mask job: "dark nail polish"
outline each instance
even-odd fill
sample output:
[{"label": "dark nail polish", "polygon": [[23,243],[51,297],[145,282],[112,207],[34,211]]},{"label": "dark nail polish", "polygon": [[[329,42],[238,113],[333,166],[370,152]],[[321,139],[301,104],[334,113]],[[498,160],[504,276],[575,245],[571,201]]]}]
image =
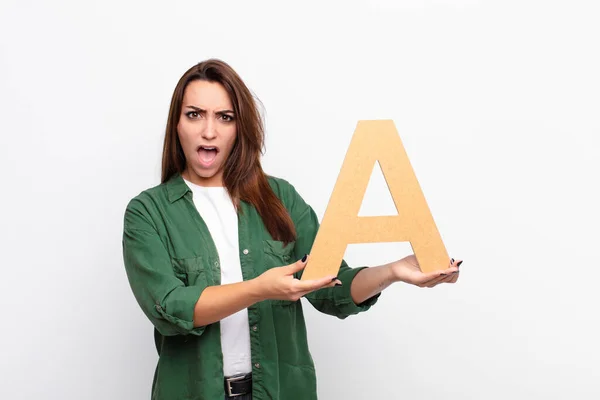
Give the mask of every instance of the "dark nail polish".
[{"label": "dark nail polish", "polygon": [[306,261],[307,257],[307,255],[305,254],[301,261],[304,262]]},{"label": "dark nail polish", "polygon": [[332,280],[332,282],[338,279],[338,277],[334,277]]},{"label": "dark nail polish", "polygon": [[336,283],[335,286],[342,286],[342,284],[340,283]]},{"label": "dark nail polish", "polygon": [[459,261],[461,262],[457,263],[457,267],[461,267],[459,266],[461,265],[463,261]]},{"label": "dark nail polish", "polygon": [[451,262],[452,263],[456,262],[455,261],[452,257]]}]

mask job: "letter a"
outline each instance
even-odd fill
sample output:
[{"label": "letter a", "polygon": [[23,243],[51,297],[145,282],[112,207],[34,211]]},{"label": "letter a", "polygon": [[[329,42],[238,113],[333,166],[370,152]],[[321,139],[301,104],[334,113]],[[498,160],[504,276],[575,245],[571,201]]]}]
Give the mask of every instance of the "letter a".
[{"label": "letter a", "polygon": [[[356,128],[311,251],[309,262],[302,275],[302,281],[338,273],[348,244],[355,243],[398,242],[409,242],[423,272],[428,272],[447,268],[449,263],[448,255],[393,121],[389,120],[375,120],[371,121],[359,121]],[[359,217],[358,214],[374,167],[378,160],[398,213],[397,216],[379,216]]]}]

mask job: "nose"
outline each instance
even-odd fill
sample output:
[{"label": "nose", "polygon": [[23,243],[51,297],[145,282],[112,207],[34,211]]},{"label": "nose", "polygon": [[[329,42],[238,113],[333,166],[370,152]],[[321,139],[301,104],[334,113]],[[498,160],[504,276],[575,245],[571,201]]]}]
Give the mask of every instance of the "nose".
[{"label": "nose", "polygon": [[209,140],[214,139],[217,135],[216,126],[215,122],[213,118],[207,118],[206,120],[206,124],[204,124],[204,128],[202,131],[202,137],[207,140]]}]

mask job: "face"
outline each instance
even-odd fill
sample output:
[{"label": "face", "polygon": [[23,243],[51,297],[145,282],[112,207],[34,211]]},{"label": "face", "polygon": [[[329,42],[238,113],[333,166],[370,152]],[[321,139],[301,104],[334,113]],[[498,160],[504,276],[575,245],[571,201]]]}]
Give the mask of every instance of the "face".
[{"label": "face", "polygon": [[202,186],[223,186],[223,168],[236,140],[236,123],[232,103],[224,87],[220,83],[197,80],[188,84],[184,93],[181,113],[177,129],[180,142],[186,158],[186,169],[182,174],[185,179]]}]

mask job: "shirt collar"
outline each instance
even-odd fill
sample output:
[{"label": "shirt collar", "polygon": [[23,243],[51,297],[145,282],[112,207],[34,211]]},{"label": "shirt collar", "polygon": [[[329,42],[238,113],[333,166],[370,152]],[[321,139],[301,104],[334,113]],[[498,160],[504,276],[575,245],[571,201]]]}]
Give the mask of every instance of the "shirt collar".
[{"label": "shirt collar", "polygon": [[178,200],[184,196],[190,189],[183,179],[180,173],[177,173],[171,178],[166,182],[167,194],[168,200],[172,203]]}]

